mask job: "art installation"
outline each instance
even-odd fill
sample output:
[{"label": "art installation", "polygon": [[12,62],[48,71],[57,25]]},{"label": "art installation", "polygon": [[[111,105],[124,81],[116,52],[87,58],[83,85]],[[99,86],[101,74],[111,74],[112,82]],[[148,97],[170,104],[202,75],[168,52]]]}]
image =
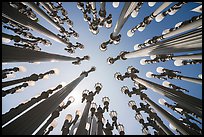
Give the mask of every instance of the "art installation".
[{"label": "art installation", "polygon": [[202,135],[202,2],[2,2],[2,135]]}]

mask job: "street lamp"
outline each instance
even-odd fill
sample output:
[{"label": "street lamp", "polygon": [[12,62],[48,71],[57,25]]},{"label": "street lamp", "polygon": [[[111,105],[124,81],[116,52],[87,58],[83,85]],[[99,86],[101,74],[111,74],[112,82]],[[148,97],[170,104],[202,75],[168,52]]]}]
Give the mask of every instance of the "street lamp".
[{"label": "street lamp", "polygon": [[189,90],[182,88],[171,83],[167,81],[165,81],[161,84],[164,85],[162,86],[169,87],[173,88],[173,90],[178,91],[182,91],[189,92]]},{"label": "street lamp", "polygon": [[[89,110],[91,106],[91,102],[94,100],[94,96],[100,92],[102,88],[102,84],[100,83],[96,83],[95,86],[95,92],[91,91],[84,90],[82,93],[82,104],[86,98],[86,105],[83,112],[80,122],[75,135],[86,135],[87,133],[86,128],[85,130],[86,124],[88,117]],[[94,68],[92,68],[92,71],[96,69]],[[94,109],[92,109],[92,113],[94,113],[94,111],[93,111]]]},{"label": "street lamp", "polygon": [[109,107],[108,108],[110,100],[109,98],[105,96],[105,97],[102,98],[102,101],[104,106],[103,110],[104,108],[104,112],[106,110],[108,113]]},{"label": "street lamp", "polygon": [[57,121],[55,120],[54,119],[50,125],[50,127],[49,127],[47,132],[45,133],[44,134],[44,135],[48,135],[57,125]]},{"label": "street lamp", "polygon": [[[63,88],[51,96],[47,99],[41,102],[35,106],[33,107],[28,111],[5,126],[3,128],[3,134],[32,134],[42,123],[57,107],[70,93],[85,77],[87,77],[90,72],[95,71],[95,67],[92,67],[90,70],[82,72],[79,77],[74,80]],[[30,116],[35,113],[35,117],[30,117]],[[28,129],[30,130],[25,130]]]},{"label": "street lamp", "polygon": [[124,128],[125,127],[121,124],[118,124],[118,131],[120,135],[125,135]]},{"label": "street lamp", "polygon": [[71,114],[68,114],[66,115],[64,123],[61,129],[62,133],[62,135],[66,135],[69,134],[70,129],[69,128],[76,123],[79,118],[81,114],[79,110],[76,110],[75,117],[74,119],[73,119]]},{"label": "street lamp", "polygon": [[120,3],[118,2],[112,2],[112,6],[115,8],[119,8],[118,7]]}]

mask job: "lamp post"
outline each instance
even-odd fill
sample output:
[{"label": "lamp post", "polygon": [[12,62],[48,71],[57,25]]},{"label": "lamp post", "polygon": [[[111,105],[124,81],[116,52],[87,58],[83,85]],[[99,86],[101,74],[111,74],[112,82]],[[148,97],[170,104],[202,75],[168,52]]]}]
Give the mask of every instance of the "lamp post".
[{"label": "lamp post", "polygon": [[61,39],[53,33],[42,26],[34,21],[28,18],[27,17],[27,16],[20,13],[16,9],[11,7],[8,3],[4,2],[6,3],[3,3],[2,16],[20,24],[27,27],[37,31],[54,40],[58,42],[66,45],[68,43],[62,39]]},{"label": "lamp post", "polygon": [[39,79],[43,79],[46,75],[57,74],[59,73],[59,70],[55,68],[56,69],[53,69],[47,72],[39,74],[35,74],[35,73],[29,76],[30,77],[25,77],[23,78],[10,81],[2,82],[2,87],[5,87],[13,85],[24,82],[29,81],[38,81]]},{"label": "lamp post", "polygon": [[64,123],[61,130],[62,131],[62,135],[65,135],[69,134],[70,129],[69,128],[76,123],[80,116],[80,113],[78,109],[76,112],[75,118],[73,119],[72,120],[72,115],[71,114],[67,114],[66,118],[65,119]]},{"label": "lamp post", "polygon": [[87,90],[83,91],[82,96],[82,104],[83,102],[86,98],[86,105],[83,112],[80,122],[75,135],[86,135],[87,133],[85,129],[87,120],[90,107],[95,95],[98,94],[99,94],[100,90],[101,92],[102,87],[101,83],[96,83],[95,86],[95,92],[91,91],[90,92]]},{"label": "lamp post", "polygon": [[8,78],[13,75],[15,75],[12,73],[17,72],[26,72],[26,68],[24,66],[20,66],[18,67],[17,67],[5,69],[2,70],[2,79]]},{"label": "lamp post", "polygon": [[170,15],[174,15],[183,5],[187,3],[188,2],[179,2],[177,3],[170,8],[164,12],[159,14],[160,15],[157,15],[155,19],[157,22],[161,22],[165,17],[166,16],[169,14]]},{"label": "lamp post", "polygon": [[181,123],[180,122],[179,120],[178,120],[173,116],[159,106],[150,99],[149,99],[145,93],[141,93],[140,96],[141,100],[145,101],[147,103],[159,112],[160,112],[160,114],[164,117],[175,127],[184,135],[186,135],[197,134],[197,133],[191,130]]},{"label": "lamp post", "polygon": [[53,120],[51,124],[50,125],[50,126],[46,132],[45,131],[44,135],[48,135],[57,125],[57,121],[55,120]]},{"label": "lamp post", "polygon": [[150,24],[153,19],[163,10],[171,4],[173,2],[164,2],[163,4],[152,13],[151,14],[151,15],[145,17],[143,21],[144,22],[142,22],[136,26],[134,27],[130,30],[128,32],[129,35],[127,36],[132,37],[133,36],[135,31],[137,30],[142,31],[146,28],[146,26]]},{"label": "lamp post", "polygon": [[202,84],[202,80],[197,78],[194,78],[186,76],[175,74],[177,73],[181,73],[181,72],[168,69],[162,67],[158,67],[157,70],[158,73],[162,73],[158,76],[166,76],[171,79],[177,79],[186,81],[198,84]]},{"label": "lamp post", "polygon": [[[140,108],[137,107],[135,101],[131,100],[130,102],[129,100],[128,106],[132,108],[134,111],[135,109],[136,114],[135,116],[136,120],[138,120],[144,127],[151,126],[156,130],[157,130],[158,134],[161,135],[174,135],[174,133],[169,130],[165,125],[161,119],[155,112],[152,108],[150,108],[149,104],[144,105],[143,103],[140,103]],[[149,114],[149,115],[148,119],[149,123],[144,123],[144,120],[139,120],[142,119],[142,114],[141,116],[140,111],[144,111],[145,113]],[[141,91],[140,91],[135,95],[140,95],[141,93]],[[148,128],[147,129],[148,131]]]},{"label": "lamp post", "polygon": [[[168,54],[182,52],[190,51],[201,50],[202,48],[202,44],[201,46],[202,40],[202,28],[200,28],[197,27],[201,26],[202,22],[202,16],[196,16],[189,20],[184,23],[184,22],[179,26],[181,27],[177,28],[170,32],[162,35],[160,36],[156,36],[149,40],[145,43],[141,44],[137,44],[136,47],[143,47],[141,48],[131,52],[127,52],[121,56],[116,60],[120,59],[127,60],[125,59],[132,58],[141,57],[146,56],[164,54]],[[190,30],[192,30],[181,35],[180,33],[187,31]],[[159,41],[165,38],[168,38],[170,39],[168,39],[161,41]],[[180,34],[177,36],[174,36],[176,34]],[[148,46],[145,45],[148,44],[152,44]],[[169,36],[170,37],[173,36],[175,37],[169,38]],[[196,28],[197,28],[199,29],[193,29]]]},{"label": "lamp post", "polygon": [[49,95],[50,94],[54,93],[52,92],[59,89],[63,87],[62,83],[61,85],[60,83],[59,85],[52,89],[48,89],[47,91],[43,91],[40,96],[31,98],[28,102],[19,104],[17,107],[13,108],[12,108],[7,112],[4,114],[2,114],[2,125],[3,125],[18,115],[33,105],[43,99],[47,99]]},{"label": "lamp post", "polygon": [[24,30],[19,27],[17,27],[13,28],[15,27],[3,26],[5,28],[12,31],[17,34],[20,35],[21,35],[27,38],[32,38],[35,36],[31,35],[33,34],[29,32]]},{"label": "lamp post", "polygon": [[178,91],[182,91],[189,92],[189,90],[183,88],[175,85],[167,81],[165,81],[161,84],[166,87],[171,87],[173,90]]},{"label": "lamp post", "polygon": [[36,134],[37,135],[42,135],[45,130],[50,123],[55,119],[60,116],[60,112],[64,109],[66,109],[70,104],[74,102],[75,98],[74,100],[74,97],[70,96],[68,99],[67,103],[65,105],[63,101],[52,113],[51,116],[47,121]]},{"label": "lamp post", "polygon": [[[98,109],[96,103],[92,103],[91,106],[91,110],[90,108],[91,112],[91,116],[93,117],[94,113],[98,120],[97,123],[97,130],[96,134],[99,135],[103,135],[103,127],[104,123],[103,120],[104,122],[103,118],[103,114],[105,111],[105,109],[108,113],[109,106],[108,108],[110,100],[108,97],[103,97],[102,100],[104,107],[103,105],[103,109],[99,104]],[[96,112],[94,111],[97,110]]]},{"label": "lamp post", "polygon": [[[135,72],[138,73],[139,71],[133,67],[131,66],[129,66],[128,69],[129,71],[124,74],[126,75],[122,76],[119,72],[116,72],[114,76],[117,80],[121,80],[122,81],[126,78],[131,78],[131,80],[141,84],[150,89],[162,95],[163,95],[176,102],[183,108],[187,108],[197,115],[198,117],[202,117],[202,105],[201,100],[192,96],[190,96],[181,92],[174,91],[174,90],[160,85],[156,83],[143,79],[139,77],[135,74]],[[131,74],[130,72],[131,69]]]},{"label": "lamp post", "polygon": [[55,54],[47,53],[45,52],[32,50],[26,49],[15,47],[8,45],[2,44],[2,62],[29,62],[31,63],[36,62],[53,61],[51,60],[62,61],[75,61],[79,59],[75,57],[73,57],[66,56]]},{"label": "lamp post", "polygon": [[[175,61],[179,60],[179,65],[185,65],[184,63],[180,63],[181,60],[191,60],[195,60],[196,62],[194,63],[201,63],[200,62],[201,59],[202,61],[202,53],[197,53],[193,54],[189,54],[179,55],[168,54],[152,55],[150,56],[151,60],[141,59],[140,62],[141,65],[151,64],[161,62],[159,61],[164,62],[170,60],[175,60]],[[175,66],[177,63],[174,62]],[[197,62],[197,61],[197,59],[199,61]],[[193,64],[194,62],[192,61],[192,62]],[[192,63],[191,62],[189,63],[188,64]]]},{"label": "lamp post", "polygon": [[122,10],[118,20],[115,26],[114,30],[110,35],[110,40],[106,42],[104,42],[100,45],[100,49],[103,51],[107,50],[107,45],[110,44],[114,43],[115,45],[118,44],[119,44],[121,35],[119,34],[123,26],[131,14],[132,12],[135,8],[137,6],[137,2],[125,2],[124,6]]},{"label": "lamp post", "polygon": [[[54,94],[47,99],[37,105],[19,117],[4,127],[2,128],[3,134],[32,134],[40,125],[57,107],[67,96],[80,82],[82,80],[86,77],[87,77],[90,72],[95,71],[95,67],[92,67],[89,71],[85,72],[87,71],[82,72],[79,77]],[[32,118],[31,116],[32,114]]]},{"label": "lamp post", "polygon": [[104,130],[104,131],[106,135],[112,135],[112,131],[114,128],[115,127],[118,131],[120,135],[125,135],[124,128],[125,127],[121,124],[118,124],[117,121],[117,112],[113,110],[112,111],[111,110],[109,114],[112,120],[112,123],[111,127],[109,123],[107,119],[106,129],[105,127]]}]

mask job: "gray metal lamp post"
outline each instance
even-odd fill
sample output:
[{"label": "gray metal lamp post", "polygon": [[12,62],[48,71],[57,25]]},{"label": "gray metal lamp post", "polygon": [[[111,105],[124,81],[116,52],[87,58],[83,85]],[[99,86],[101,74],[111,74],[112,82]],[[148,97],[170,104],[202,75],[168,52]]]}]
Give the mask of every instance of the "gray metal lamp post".
[{"label": "gray metal lamp post", "polygon": [[134,10],[137,5],[137,2],[125,2],[124,6],[122,10],[118,20],[115,26],[114,30],[110,35],[110,40],[101,44],[100,47],[101,50],[104,51],[107,49],[107,45],[110,44],[114,43],[115,44],[119,44],[121,35],[119,34],[123,26],[131,14],[133,10]]},{"label": "gray metal lamp post", "polygon": [[101,92],[102,85],[100,83],[96,83],[95,86],[95,92],[84,90],[82,95],[83,99],[82,97],[82,104],[83,102],[86,98],[86,105],[83,112],[80,122],[75,135],[86,135],[87,133],[86,128],[85,130],[87,120],[90,107],[95,95],[98,94],[99,94],[100,90]]},{"label": "gray metal lamp post", "polygon": [[17,135],[17,134],[22,135],[31,135],[42,123],[57,107],[67,96],[85,77],[87,77],[90,72],[95,71],[95,67],[92,67],[89,71],[85,72],[87,71],[82,72],[79,77],[67,85],[59,91],[54,94],[44,101],[40,103],[22,115],[4,127],[2,129],[2,134],[7,135],[11,134],[10,135],[14,134]]},{"label": "gray metal lamp post", "polygon": [[22,25],[37,31],[41,33],[42,34],[43,34],[51,39],[52,39],[58,42],[66,45],[68,43],[62,39],[61,39],[56,35],[52,32],[48,30],[39,24],[32,20],[27,17],[27,16],[20,13],[19,13],[17,9],[13,8],[6,2],[4,2],[2,6],[3,6],[2,11],[2,16],[9,19]]},{"label": "gray metal lamp post", "polygon": [[127,71],[123,77],[119,72],[115,73],[114,77],[118,80],[124,80],[124,78],[130,78],[134,81],[141,84],[150,89],[162,95],[163,95],[176,102],[183,108],[187,108],[189,109],[199,117],[202,117],[202,101],[199,99],[192,96],[190,96],[181,92],[174,91],[174,90],[163,86],[158,84],[141,78],[136,75],[135,72],[138,73],[139,73],[139,71],[133,67],[131,66],[128,67],[128,73]]}]

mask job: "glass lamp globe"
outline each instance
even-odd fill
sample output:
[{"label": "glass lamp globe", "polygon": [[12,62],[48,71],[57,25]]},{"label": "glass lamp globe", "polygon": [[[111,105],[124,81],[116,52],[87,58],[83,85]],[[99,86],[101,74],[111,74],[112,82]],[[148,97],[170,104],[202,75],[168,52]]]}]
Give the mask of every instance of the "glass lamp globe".
[{"label": "glass lamp globe", "polygon": [[180,59],[176,60],[174,62],[175,67],[176,66],[182,66],[184,64],[182,62],[184,61]]},{"label": "glass lamp globe", "polygon": [[127,86],[124,86],[121,88],[121,92],[124,93],[125,93],[126,90],[129,90]]},{"label": "glass lamp globe", "polygon": [[152,59],[152,60],[156,58],[158,56],[154,55],[150,55],[150,59]]},{"label": "glass lamp globe", "polygon": [[170,32],[170,29],[165,29],[162,33],[162,35],[164,35]]},{"label": "glass lamp globe", "polygon": [[163,73],[163,69],[165,68],[162,67],[157,67],[156,71],[159,73]]},{"label": "glass lamp globe", "polygon": [[27,84],[28,82],[28,86],[34,86],[35,85],[35,81],[28,81]]},{"label": "glass lamp globe", "polygon": [[20,66],[18,67],[20,72],[26,72],[26,68],[24,66]]},{"label": "glass lamp globe", "polygon": [[162,98],[161,98],[158,100],[159,104],[164,105],[165,105],[166,101]]},{"label": "glass lamp globe", "polygon": [[113,110],[111,111],[110,111],[109,115],[112,117],[110,118],[117,117],[117,112]]},{"label": "glass lamp globe", "polygon": [[122,74],[120,72],[116,72],[114,75],[114,77],[117,81],[118,80],[118,76]]},{"label": "glass lamp globe", "polygon": [[176,28],[180,27],[180,25],[184,22],[180,22],[176,24],[175,27]]},{"label": "glass lamp globe", "polygon": [[80,110],[76,110],[76,116],[77,114],[80,118],[81,114],[81,111]]},{"label": "glass lamp globe", "polygon": [[131,37],[135,34],[130,30],[128,30],[127,35],[129,37]]},{"label": "glass lamp globe", "polygon": [[8,77],[6,78],[15,78],[15,74],[12,73],[10,74],[5,75]]},{"label": "glass lamp globe", "polygon": [[57,126],[57,121],[55,120],[54,119],[50,125],[54,128]]},{"label": "glass lamp globe", "polygon": [[139,26],[138,31],[142,32],[145,28],[146,27],[140,27]]},{"label": "glass lamp globe", "polygon": [[134,50],[136,50],[141,49],[137,46],[140,44],[136,44],[135,46],[134,44]]},{"label": "glass lamp globe", "polygon": [[151,8],[152,7],[157,3],[155,2],[148,2],[148,4]]},{"label": "glass lamp globe", "polygon": [[146,65],[146,61],[145,63],[146,59],[141,59],[140,62],[141,65]]},{"label": "glass lamp globe", "polygon": [[115,9],[116,8],[119,6],[119,2],[113,2],[112,5]]},{"label": "glass lamp globe", "polygon": [[131,14],[132,19],[133,18],[137,17],[138,13],[138,11],[134,10],[133,11]]},{"label": "glass lamp globe", "polygon": [[43,79],[49,79],[49,75],[47,74],[43,76]]},{"label": "glass lamp globe", "polygon": [[155,20],[157,21],[155,22],[161,22],[164,18],[165,17],[161,12],[160,14],[156,16]]},{"label": "glass lamp globe", "polygon": [[107,97],[103,97],[102,100],[103,103],[106,104],[104,103],[109,103],[110,101],[111,100]]},{"label": "glass lamp globe", "polygon": [[94,102],[92,102],[90,107],[91,109],[95,109],[96,111],[97,107],[97,104]]},{"label": "glass lamp globe", "polygon": [[72,115],[71,114],[67,114],[66,117],[66,121],[67,119],[70,123],[72,120]]},{"label": "glass lamp globe", "polygon": [[120,132],[124,132],[124,126],[122,124],[118,124],[118,131]]},{"label": "glass lamp globe", "polygon": [[199,74],[198,76],[201,80],[202,78],[202,74]]},{"label": "glass lamp globe", "polygon": [[72,104],[75,100],[76,99],[72,96],[71,96],[68,98],[68,102],[69,100]]},{"label": "glass lamp globe", "polygon": [[146,75],[146,77],[151,78],[152,78],[152,74],[154,73],[151,72],[147,72]]},{"label": "glass lamp globe", "polygon": [[19,93],[23,91],[24,91],[24,87],[21,88],[16,90],[15,93]]},{"label": "glass lamp globe", "polygon": [[166,81],[163,81],[162,85],[166,87],[169,87],[170,86],[170,82]]},{"label": "glass lamp globe", "polygon": [[58,71],[60,70],[56,68],[54,69],[53,69],[55,74],[58,75],[60,71]]},{"label": "glass lamp globe", "polygon": [[59,105],[61,107],[65,106],[65,104],[63,100]]},{"label": "glass lamp globe", "polygon": [[132,106],[136,106],[136,104],[134,100],[130,100],[128,103],[128,106],[132,108]]}]

